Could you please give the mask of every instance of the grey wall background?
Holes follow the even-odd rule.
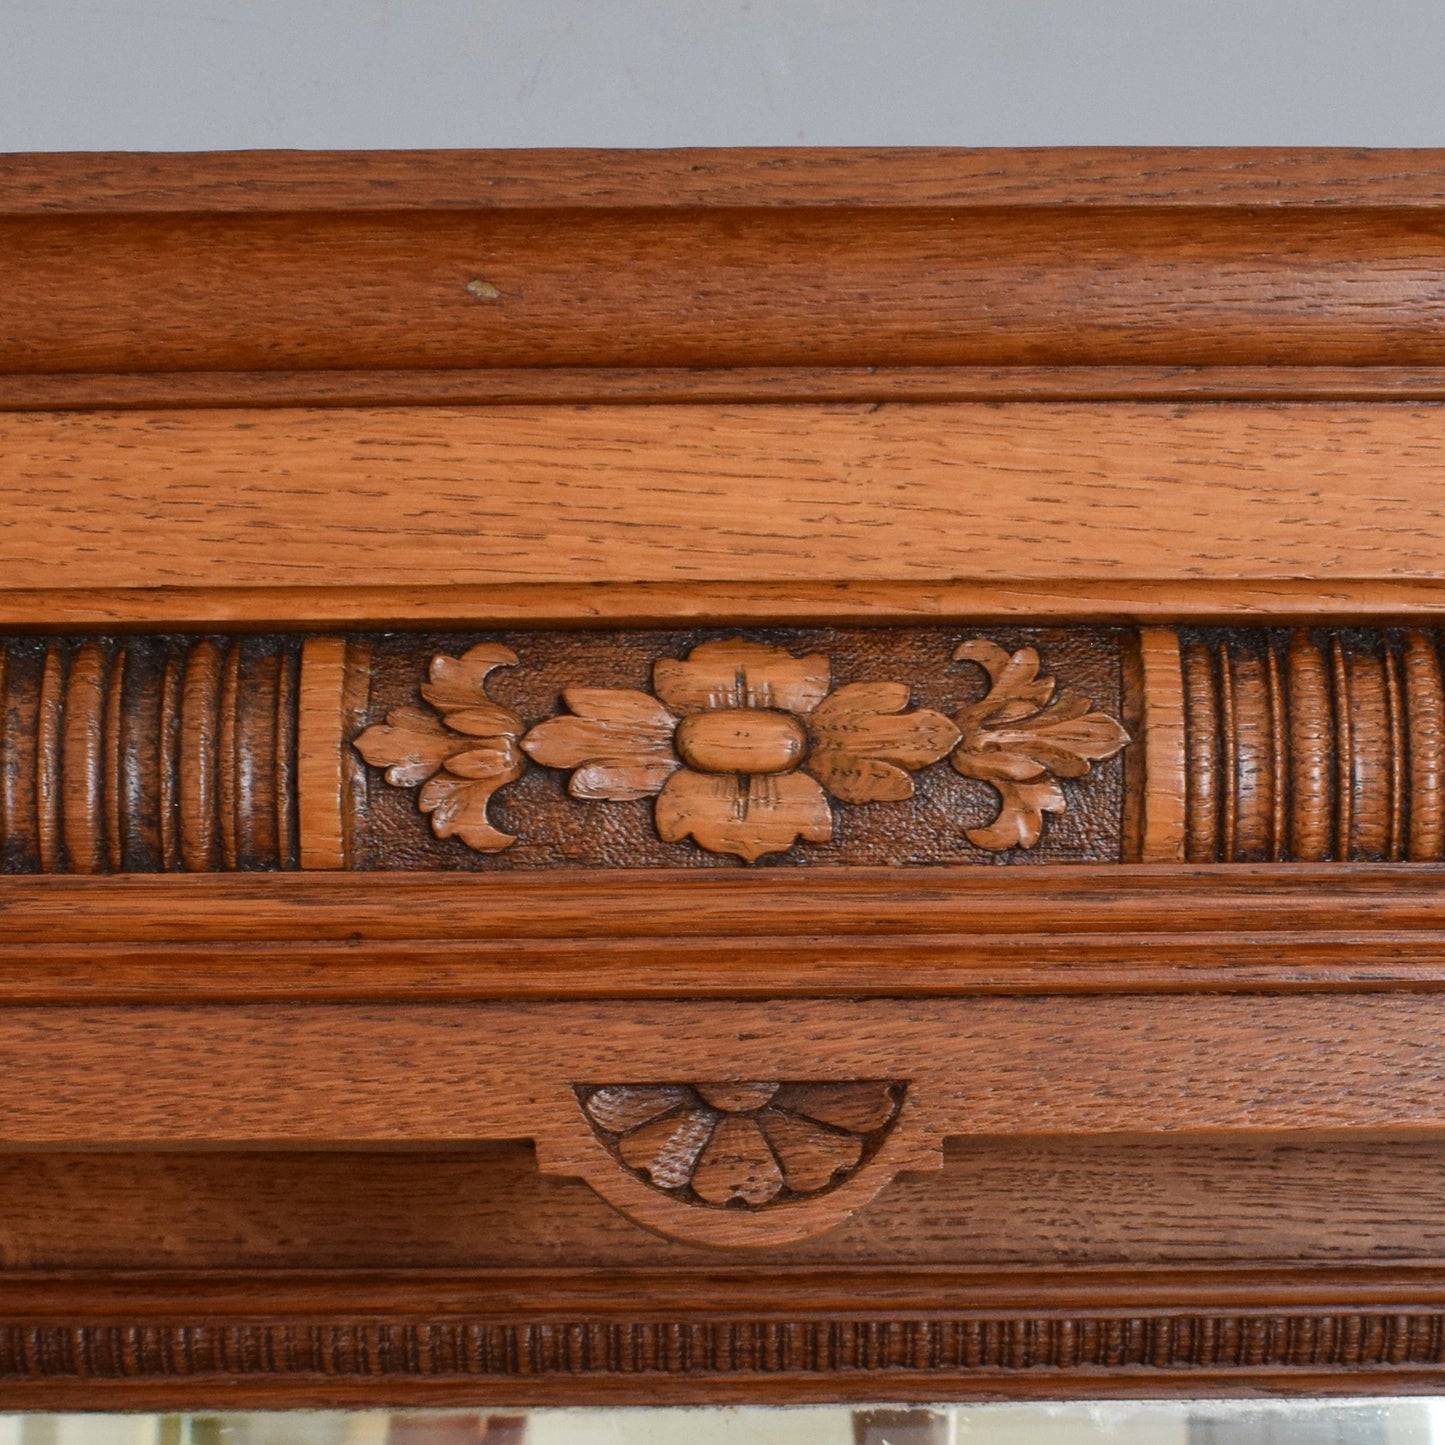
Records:
[[[0,150],[742,145],[1326,144],[1445,145],[1445,0],[746,0],[0,0]]]

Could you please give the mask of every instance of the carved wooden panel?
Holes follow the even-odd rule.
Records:
[[[320,868],[476,870],[516,868],[1119,861],[1428,861],[1445,857],[1445,704],[1439,634],[1431,629],[1012,628],[999,625],[852,629],[656,630],[240,637],[12,638],[0,642],[0,839],[5,872],[197,872]]]
[[[1350,1378],[1374,1392],[1419,1391],[1445,1363],[1445,1313],[1431,1309],[1375,1311],[1124,1313],[991,1312],[965,1315],[799,1315],[697,1320],[684,1317],[617,1322],[580,1317],[520,1323],[439,1316],[418,1320],[397,1314],[360,1322],[306,1316],[193,1326],[131,1321],[0,1326],[0,1382],[16,1404],[181,1402],[202,1408],[261,1400],[298,1407],[322,1402],[383,1403],[397,1397],[436,1403],[599,1400],[641,1403],[756,1400],[765,1381],[768,1397],[794,1400],[914,1400],[932,1402],[952,1397],[1107,1392],[1110,1375],[1155,1393],[1247,1394],[1257,1380],[1291,1392],[1337,1390]]]

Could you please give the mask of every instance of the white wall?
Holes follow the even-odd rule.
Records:
[[[735,145],[1007,144],[1445,144],[1445,4],[1440,0],[0,0],[0,150]]]

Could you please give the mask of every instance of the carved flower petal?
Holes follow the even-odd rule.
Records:
[[[1066,805],[1061,788],[1053,779],[1045,777],[1037,781],[1018,782],[999,780],[992,782],[1002,797],[1001,812],[992,824],[984,828],[966,830],[966,836],[977,846],[993,850],[1001,850],[1015,846],[1032,848],[1042,835],[1042,813],[1064,813]]]
[[[1085,712],[1077,716],[1057,715],[1051,709],[1039,715],[1038,724],[1021,731],[1022,737],[1009,729],[998,734],[999,741],[1005,745],[1011,744],[1031,754],[1056,774],[1067,777],[1083,776],[1089,772],[1089,763],[1114,756],[1129,742],[1129,735],[1116,720],[1101,712]]]
[[[783,1176],[776,1157],[752,1116],[731,1114],[721,1117],[702,1152],[692,1176],[692,1187],[699,1197],[710,1203],[724,1205],[737,1200],[755,1207],[771,1201],[783,1187]]]
[[[915,790],[913,780],[906,770],[874,758],[861,757],[843,747],[823,747],[814,750],[807,760],[808,771],[818,778],[834,796],[845,802],[857,804],[885,801],[898,801],[912,797]]]
[[[603,1130],[617,1134],[626,1133],[662,1115],[695,1101],[693,1091],[683,1085],[610,1085],[596,1089],[588,1098],[584,1106],[586,1113]]]
[[[630,1167],[646,1172],[653,1184],[660,1188],[675,1189],[685,1187],[692,1178],[700,1155],[712,1136],[718,1115],[700,1108],[680,1115],[668,1115],[645,1124],[624,1136],[618,1143],[619,1154]]]
[[[881,1127],[892,1118],[898,1106],[893,1085],[886,1081],[859,1081],[844,1083],[786,1083],[774,1097],[773,1107],[804,1115],[812,1119],[860,1134],[866,1134]]]
[[[760,1127],[781,1163],[784,1181],[789,1189],[799,1193],[812,1193],[826,1188],[839,1173],[857,1165],[862,1154],[862,1140],[853,1134],[841,1134],[824,1128],[808,1119],[770,1109],[757,1116]]]
[[[723,1113],[742,1113],[759,1109],[768,1103],[779,1087],[776,1082],[756,1081],[730,1081],[714,1083],[700,1083],[693,1085],[699,1096],[711,1107]]]
[[[847,684],[828,697],[809,718],[809,730],[821,744],[810,757],[806,766],[837,798],[854,803],[901,800],[913,796],[913,783],[906,772],[930,765],[945,756],[960,740],[960,732],[951,720],[930,708],[904,713],[910,699],[908,687],[895,681]]]
[[[439,723],[435,716],[415,709],[399,709],[388,713],[386,723],[370,726],[354,740],[354,745],[369,765],[386,768],[385,779],[394,786],[409,787],[425,781],[453,754],[470,746],[470,739],[458,736]]]
[[[835,734],[846,731],[859,721],[878,713],[900,713],[908,706],[911,695],[907,684],[895,681],[876,681],[842,685],[830,694],[819,706],[809,720],[809,729],[817,736],[835,740]]]
[[[656,795],[669,776],[682,765],[675,757],[653,759],[639,758],[611,758],[595,760],[573,772],[568,785],[569,794],[578,799],[623,801]]]
[[[866,747],[869,755],[879,757],[911,770],[926,767],[946,756],[959,740],[959,729],[946,715],[931,709],[920,708],[898,716],[875,716],[859,733],[862,741],[854,747]]]
[[[739,638],[699,645],[684,659],[660,658],[654,666],[654,690],[675,712],[688,713],[716,709],[750,708],[808,713],[827,695],[831,677],[828,657],[819,653],[799,658],[778,647],[755,643]]]
[[[1064,777],[1086,776],[1092,762],[1112,757],[1129,742],[1129,735],[1117,721],[1102,712],[1091,711],[1088,700],[1066,690],[1054,704],[1018,724],[971,732],[953,758],[954,766],[966,776],[1027,780],[1048,772]]]
[[[499,852],[517,840],[493,827],[487,815],[487,805],[493,793],[512,778],[506,774],[490,776],[476,780],[459,777],[443,771],[424,784],[418,797],[420,811],[431,815],[431,827],[438,838],[457,837],[470,848],[482,852]]]
[[[960,748],[950,760],[956,771],[964,776],[990,782],[1007,780],[1023,782],[1039,778],[1046,774],[1047,768],[1035,758],[1024,753],[991,748],[976,749]]]
[[[634,689],[575,688],[565,690],[564,699],[576,715],[547,719],[533,728],[521,742],[528,755],[546,766],[576,769],[568,789],[575,797],[623,800],[655,795],[671,772],[681,765],[670,743],[678,720],[650,696]]]
[[[622,689],[575,686],[563,690],[563,699],[572,712],[615,728],[629,736],[644,736],[664,743],[670,739],[678,720],[650,694],[636,689]]]
[[[1010,733],[1030,734],[1045,726],[1068,723],[1089,713],[1091,705],[1088,699],[1069,689],[1062,689],[1053,701],[1042,707],[1017,699],[1002,710],[989,708],[989,698],[959,713],[960,724],[964,726],[966,735],[991,738]]]
[[[518,715],[485,696],[485,681],[489,673],[498,667],[517,664],[517,656],[509,649],[498,644],[483,643],[469,649],[460,659],[440,654],[433,658],[430,667],[430,681],[420,689],[426,701],[446,715],[448,724],[457,730],[476,735],[489,735],[521,732],[523,722]]]
[[[624,756],[633,750],[628,739],[621,735],[619,730],[606,723],[583,717],[564,715],[544,720],[534,726],[522,740],[523,749],[536,761],[553,768],[575,768],[601,756]],[[645,756],[651,749],[645,741],[637,745],[637,752]]]
[[[448,710],[444,713],[447,726],[470,737],[513,736],[520,735],[524,725],[519,715],[504,707],[489,700],[482,704],[461,709]]]
[[[656,826],[664,841],[675,842],[690,836],[701,846],[713,852],[734,854],[750,862],[768,853],[784,851],[800,838],[825,843],[832,834],[831,810],[821,787],[812,777],[799,772],[741,778],[734,775],[709,775],[682,768],[668,779],[655,804]]]

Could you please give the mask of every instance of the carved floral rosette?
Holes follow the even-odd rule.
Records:
[[[964,827],[970,842],[989,851],[1034,847],[1042,836],[1045,815],[1062,813],[1068,804],[1059,780],[1080,777],[1125,746],[1129,738],[1117,721],[1044,673],[1034,647],[1009,651],[981,637],[959,643],[953,658],[982,667],[991,684],[982,699],[964,704],[952,717],[929,707],[913,708],[909,684],[891,679],[833,685],[830,659],[736,637],[695,645],[686,656],[656,659],[650,690],[575,684],[561,690],[566,710],[527,729],[521,717],[486,694],[491,671],[519,663],[511,649],[485,642],[458,657],[434,656],[420,694],[433,711],[399,708],[355,738],[355,747],[395,787],[419,787],[418,805],[439,838],[455,837],[478,852],[504,851],[516,838],[492,826],[487,807],[494,792],[521,777],[528,761],[568,772],[568,794],[582,801],[652,800],[656,832],[666,842],[685,841],[748,861],[833,838],[835,807],[911,800],[915,773],[947,759],[958,774],[989,783],[999,795],[1000,811],[991,824]]]

